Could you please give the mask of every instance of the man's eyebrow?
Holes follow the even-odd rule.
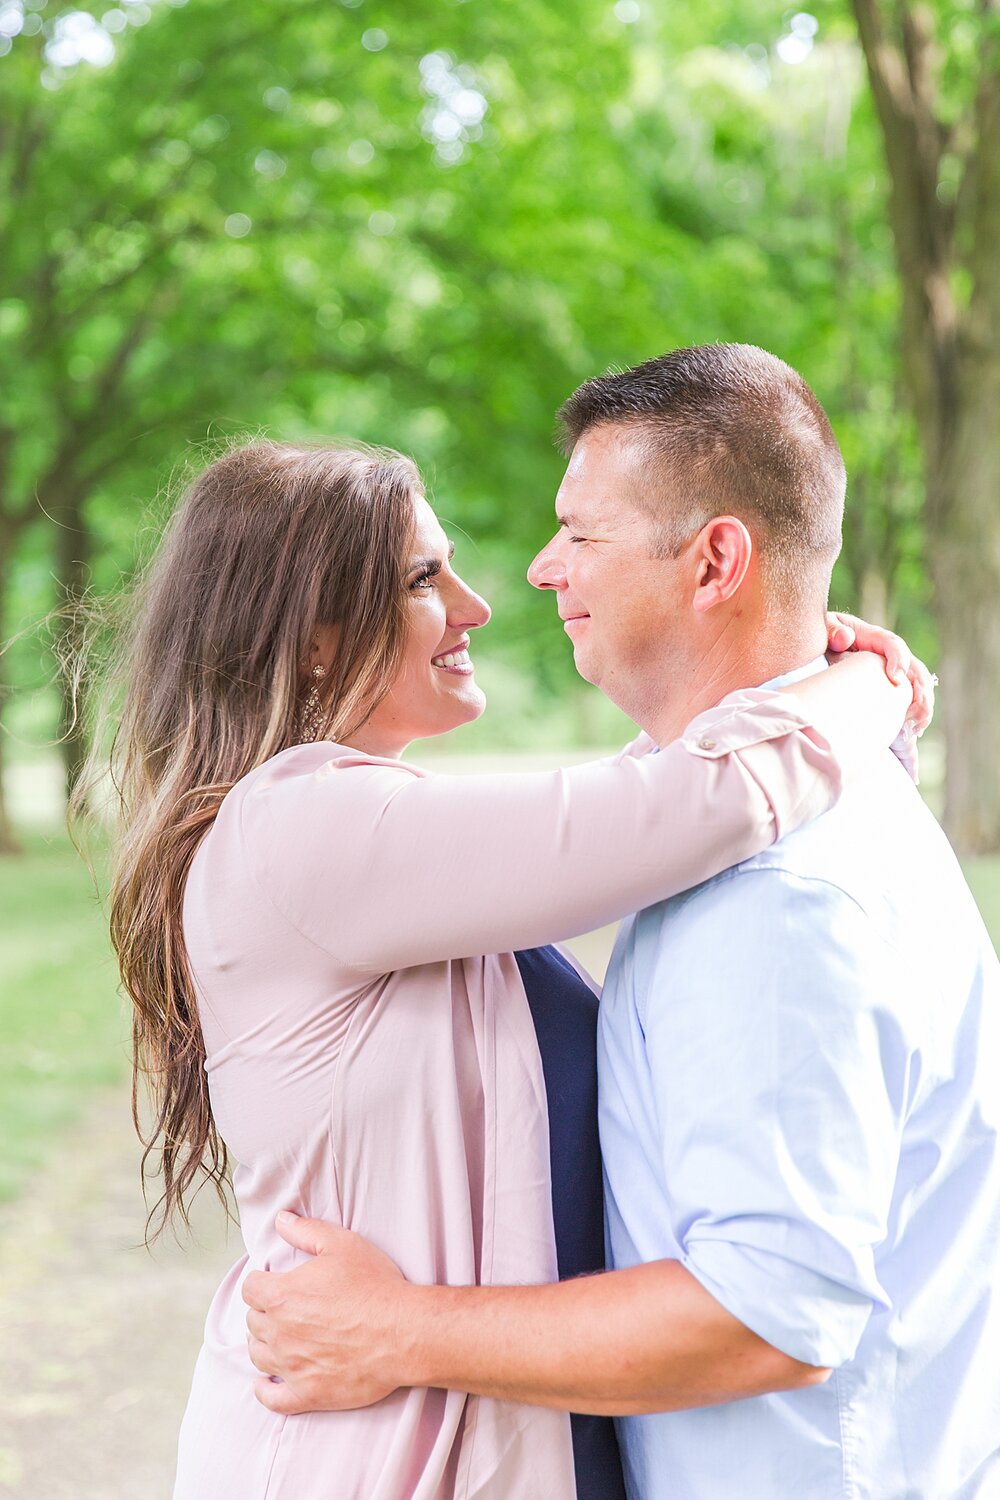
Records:
[[[579,519],[572,513],[566,512],[561,515],[557,513],[558,524],[560,528],[576,528],[579,524]]]

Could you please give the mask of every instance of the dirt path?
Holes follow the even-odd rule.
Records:
[[[207,1306],[221,1274],[240,1252],[238,1235],[230,1229],[228,1247],[223,1216],[204,1193],[193,1216],[200,1243],[183,1250],[166,1241],[153,1254],[135,1246],[144,1218],[138,1183],[138,1152],[123,1090],[100,1096],[21,1198],[0,1210],[0,1323],[4,1392],[0,1408],[0,1496],[28,1500],[170,1500],[176,1438]]]

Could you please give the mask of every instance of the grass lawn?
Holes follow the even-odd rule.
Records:
[[[12,1197],[43,1158],[53,1136],[69,1127],[95,1087],[125,1078],[128,1071],[128,1028],[116,990],[117,977],[104,923],[86,868],[65,838],[36,838],[30,839],[25,857],[0,861],[0,1193],[0,1200]],[[1000,856],[970,862],[966,872],[996,945],[1000,946]]]
[[[117,973],[88,871],[66,838],[29,837],[25,856],[0,860],[0,1154],[0,1200],[12,1197],[44,1156],[54,1134],[69,1127],[95,1087],[120,1079],[128,1073],[127,1027],[116,990]]]

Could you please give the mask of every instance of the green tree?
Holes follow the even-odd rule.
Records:
[[[72,604],[94,577],[94,502],[111,494],[124,509],[148,490],[148,473],[187,436],[203,437],[209,427],[251,428],[277,413],[334,410],[345,381],[369,383],[383,420],[391,405],[450,408],[452,437],[463,440],[481,378],[464,391],[462,358],[422,347],[422,329],[450,304],[456,350],[474,345],[481,313],[448,283],[465,226],[442,179],[466,152],[487,104],[471,75],[443,51],[421,72],[418,65],[437,29],[434,6],[412,14],[394,41],[351,8],[312,3],[231,5],[208,0],[184,10],[138,6],[104,14],[105,25],[84,12],[20,11],[21,29],[3,59],[0,333],[0,601],[6,600],[15,550],[30,529],[48,532],[59,599]],[[493,401],[518,406],[498,363],[519,344],[536,345],[541,366],[552,342],[535,323],[544,310],[528,287],[505,286],[503,260],[476,257],[471,235],[463,276],[481,276],[484,298],[508,302],[493,343]],[[60,729],[70,784],[85,748],[64,682]],[[0,811],[0,843],[10,843],[10,827]],[[136,34],[125,18],[150,22]]]
[[[238,394],[240,423],[260,420],[266,401],[310,334],[283,258],[328,227],[315,216],[308,185],[284,183],[287,91],[269,82],[287,39],[316,7],[260,7],[238,19],[218,5],[179,15],[163,8],[143,36],[128,36],[115,65],[98,74],[85,61],[110,61],[111,35],[83,12],[64,13],[41,25],[38,9],[24,14],[25,30],[4,60],[3,207],[0,223],[0,370],[5,394],[0,419],[0,590],[8,579],[14,545],[30,527],[48,530],[59,601],[73,603],[92,578],[95,547],[87,505],[111,485],[126,504],[165,447],[223,417]],[[85,745],[64,687],[60,727],[69,781],[73,781]],[[364,352],[342,350],[344,368],[364,369]]]
[[[990,0],[929,6],[852,0],[884,143],[890,182],[889,207],[900,279],[903,366],[919,429],[926,481],[926,525],[942,651],[943,707],[948,766],[944,823],[958,848],[967,853],[1000,849],[1000,764],[995,750],[1000,727],[1000,434],[1000,256],[1000,2]]]
[[[688,24],[684,46],[671,44],[672,18],[650,28],[641,45],[633,92],[635,160],[676,248],[670,266],[654,270],[683,322],[679,341],[740,338],[763,344],[804,372],[831,416],[847,460],[849,480],[844,549],[834,580],[834,601],[906,632],[922,651],[931,651],[922,566],[921,484],[914,422],[899,395],[901,381],[895,350],[899,287],[883,210],[883,163],[857,42],[835,11],[822,22],[809,13],[721,4]],[[688,230],[688,246],[677,245],[677,227]]]
[[[897,281],[881,217],[882,165],[857,47],[841,21],[801,38],[777,4],[757,8],[716,0],[694,13],[585,0],[571,12],[525,0],[489,8],[419,0],[397,13],[375,0],[128,5],[97,20],[37,1],[1,63],[1,237],[12,248],[0,261],[1,517],[31,611],[47,607],[45,558],[62,594],[115,588],[133,565],[141,507],[191,440],[261,427],[281,435],[351,434],[408,448],[428,472],[438,509],[477,542],[474,578],[503,605],[485,647],[526,695],[569,696],[583,715],[595,698],[579,686],[549,604],[523,585],[523,566],[547,533],[561,464],[549,441],[554,409],[582,378],[687,343],[736,338],[765,344],[803,370],[827,405],[852,469],[851,511],[837,602],[871,608],[920,636],[920,526],[913,423],[897,410]],[[9,654],[13,674],[35,682],[41,671],[34,646]],[[118,53],[105,67],[71,63],[74,51],[112,44]],[[67,771],[72,778],[82,740],[67,736]],[[809,57],[787,60],[796,34]]]
[[[558,462],[548,442],[553,409],[578,380],[641,346],[654,326],[647,273],[663,232],[634,196],[607,113],[630,77],[628,29],[602,6],[589,6],[586,40],[575,18],[525,3],[480,16],[426,2],[378,24],[354,5],[199,2],[182,10],[161,5],[143,28],[112,36],[86,12],[59,12],[19,34],[6,58],[6,256],[0,300],[0,359],[6,394],[0,420],[10,462],[0,496],[9,552],[29,529],[47,534],[61,599],[131,565],[129,536],[151,476],[189,438],[215,428],[349,432],[410,447],[430,470],[445,510],[482,540],[484,565],[499,583],[518,573],[546,528]],[[503,653],[554,683],[572,680],[564,641],[553,658],[551,629],[523,588],[505,623]],[[84,746],[65,697],[61,721],[70,782]],[[73,60],[115,43],[119,54],[103,70]]]

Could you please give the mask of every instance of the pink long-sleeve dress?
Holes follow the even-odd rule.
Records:
[[[458,1284],[537,1283],[556,1279],[545,1088],[531,1017],[513,951],[574,936],[689,887],[753,853],[831,804],[841,784],[837,756],[787,695],[758,691],[734,695],[657,754],[646,740],[616,759],[548,774],[451,777],[324,742],[288,749],[248,775],[228,794],[191,867],[184,901],[184,935],[199,1002],[214,1119],[230,1150],[245,1249],[211,1303],[181,1434],[175,1500],[573,1500],[575,1489],[569,1419],[562,1413],[435,1389],[403,1389],[365,1411],[277,1416],[255,1402],[240,1287],[249,1268],[289,1269],[302,1258],[278,1237],[272,1219],[283,1206],[358,1230],[387,1252],[411,1280]]]

